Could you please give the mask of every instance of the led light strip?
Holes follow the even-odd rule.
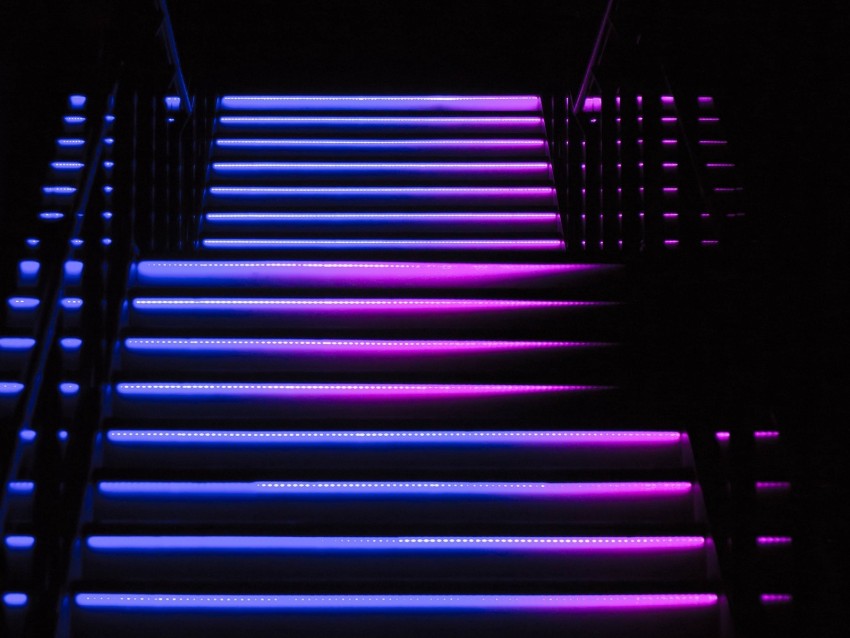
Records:
[[[523,341],[464,341],[460,340],[442,341],[359,340],[349,339],[335,339],[331,340],[313,339],[195,339],[170,338],[128,338],[123,342],[128,349],[159,349],[172,350],[195,349],[211,349],[216,350],[225,348],[248,349],[271,347],[284,349],[299,348],[347,348],[360,349],[383,348],[438,350],[449,349],[468,350],[479,349],[484,350],[604,347],[612,344],[597,342]]]
[[[425,172],[450,170],[455,171],[491,171],[504,170],[535,171],[548,170],[551,166],[546,162],[527,162],[499,163],[479,162],[457,163],[337,163],[243,162],[213,162],[212,167],[214,171],[229,172],[254,171],[258,170],[271,171],[307,171],[311,170],[356,171],[421,171]]]
[[[470,269],[478,273],[509,271],[579,271],[608,269],[612,266],[595,264],[515,264],[481,263],[423,262],[353,262],[319,261],[308,262],[294,261],[139,261],[138,265],[140,269],[159,268],[202,269],[265,268],[288,269],[301,269],[306,268],[329,269],[344,268],[348,269],[411,270],[436,270],[443,273],[461,269]]]
[[[385,221],[390,220],[415,221],[439,221],[455,219],[461,219],[467,221],[479,221],[495,219],[524,221],[537,220],[555,221],[559,216],[555,213],[481,213],[477,212],[461,213],[314,213],[310,212],[296,213],[268,213],[256,212],[234,213],[211,213],[205,213],[205,218],[210,221],[280,220],[326,220],[330,221],[359,220]]]
[[[289,307],[296,306],[355,307],[442,308],[448,309],[501,308],[542,308],[565,307],[590,307],[610,305],[610,302],[483,299],[321,299],[285,299],[271,298],[265,299],[249,298],[135,298],[132,303],[134,308],[148,306],[190,307],[195,306],[205,307],[228,306],[270,306]]]
[[[257,609],[443,609],[534,610],[540,609],[559,610],[586,609],[607,610],[624,610],[629,609],[711,607],[718,605],[717,594],[637,594],[603,595],[240,595],[208,595],[109,593],[77,593],[73,601],[78,607],[97,608],[152,608],[203,609],[226,608]]]
[[[504,124],[527,125],[543,125],[543,119],[538,117],[527,117],[523,116],[507,117],[429,116],[414,117],[400,116],[396,117],[342,116],[308,116],[304,117],[296,116],[220,116],[218,121],[222,124],[362,124],[390,125],[399,124],[444,124],[462,126],[467,126],[471,124]]]
[[[357,393],[387,393],[411,395],[458,395],[509,394],[591,391],[611,389],[607,386],[585,385],[514,385],[482,384],[349,384],[253,383],[119,383],[115,386],[119,395],[164,395],[179,396],[203,394],[224,395],[256,394],[273,395],[297,395],[305,393],[317,393],[331,395]]]
[[[301,138],[289,139],[266,139],[220,138],[215,141],[216,146],[250,147],[255,146],[340,146],[363,147],[443,147],[447,148],[512,147],[521,147],[542,148],[546,142],[541,139],[427,139],[406,139],[402,140],[382,139],[305,139]]]
[[[213,195],[318,195],[322,194],[333,195],[372,195],[382,194],[405,195],[431,195],[502,196],[537,195],[552,196],[556,189],[549,187],[243,187],[211,186],[208,191]]]
[[[437,551],[458,550],[466,552],[473,550],[491,552],[495,550],[520,552],[535,551],[557,552],[622,551],[672,549],[695,549],[704,547],[706,538],[697,536],[665,537],[292,537],[270,536],[90,536],[85,545],[94,550],[132,551],[141,549],[226,551],[231,550],[316,550]]]
[[[599,496],[630,497],[680,494],[689,494],[693,488],[691,482],[618,482],[596,483],[514,483],[468,482],[302,482],[291,481],[243,482],[184,482],[102,481],[97,484],[99,493],[115,495],[137,494],[178,496],[182,495],[211,494],[240,496],[285,494],[302,495],[332,494],[339,495],[370,495],[441,496],[458,495],[491,497],[496,496],[514,497],[519,495],[533,497],[588,497]]]
[[[239,444],[319,444],[328,443],[336,445],[415,444],[468,444],[475,445],[507,443],[513,445],[534,444],[568,445],[603,444],[678,444],[683,436],[680,432],[624,431],[379,431],[269,431],[197,430],[109,430],[106,439],[112,443],[155,443],[220,444],[230,445]]]
[[[449,239],[445,240],[381,239],[203,239],[202,246],[210,248],[302,248],[306,247],[323,248],[387,248],[410,249],[442,248],[485,249],[547,249],[556,250],[565,247],[562,240],[537,239],[515,240],[487,239]]]

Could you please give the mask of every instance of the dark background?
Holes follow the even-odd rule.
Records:
[[[848,538],[840,504],[846,465],[838,437],[847,426],[849,297],[848,238],[848,125],[845,111],[850,97],[850,4],[839,0],[789,3],[735,0],[624,1],[617,18],[625,45],[641,36],[636,55],[660,61],[674,85],[715,95],[747,193],[752,239],[738,267],[746,303],[720,332],[734,342],[746,334],[751,380],[775,408],[780,427],[788,429],[796,463],[794,477],[798,511],[798,601],[807,623],[806,635],[825,635],[835,624],[842,602],[838,562]],[[169,7],[190,88],[209,87],[216,92],[239,91],[378,93],[575,92],[594,37],[605,1],[495,0],[489,2],[210,0],[205,2],[172,0]],[[72,90],[87,92],[106,83],[103,63],[112,60],[116,46],[134,48],[150,27],[150,5],[143,0],[2,0],[0,10],[0,293],[10,290],[15,260],[38,205],[38,194],[51,154],[65,97]]]

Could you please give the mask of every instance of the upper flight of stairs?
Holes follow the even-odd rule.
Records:
[[[146,255],[133,263],[94,460],[59,631],[66,636],[227,636],[248,631],[255,636],[496,636],[727,636],[725,605],[687,435],[631,415],[621,392],[627,315],[620,267],[567,262],[540,101],[532,96],[361,98],[255,96],[220,99],[197,250],[190,254]]]

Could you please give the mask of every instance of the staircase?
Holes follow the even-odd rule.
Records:
[[[535,96],[391,97],[228,96],[220,99],[197,250],[190,255],[147,255],[133,263],[113,369],[60,628],[65,636],[396,636],[624,636],[726,636],[725,607],[688,442],[682,431],[657,429],[632,414],[623,395],[623,345],[627,317],[620,267],[567,262],[540,101]]]

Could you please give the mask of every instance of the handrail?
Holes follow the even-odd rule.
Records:
[[[82,187],[78,191],[72,208],[73,224],[64,240],[66,246],[64,255],[56,266],[57,270],[52,278],[47,278],[47,287],[42,305],[45,310],[41,317],[36,335],[35,350],[24,376],[25,381],[24,394],[17,430],[22,431],[31,427],[41,396],[48,360],[55,341],[61,310],[60,301],[65,293],[66,279],[63,275],[64,264],[73,257],[74,249],[70,239],[80,236],[97,174],[100,168],[100,160],[110,124],[105,117],[114,105],[118,87],[117,81],[108,96],[104,110],[100,115],[100,127],[96,134],[92,132]],[[14,477],[20,464],[21,456],[19,446],[7,469],[7,477]],[[8,508],[8,490],[4,488],[8,481],[4,481],[0,506],[0,521],[5,520]]]
[[[591,80],[593,73],[593,69],[598,63],[600,57],[604,42],[612,25],[611,18],[615,3],[615,0],[608,0],[597,34],[590,56],[588,60],[582,82],[575,100],[571,103],[574,115],[578,116],[580,111],[583,107],[585,97],[590,87]]]
[[[156,34],[162,39],[163,46],[169,63],[173,69],[172,81],[176,86],[180,99],[180,109],[185,111],[187,116],[192,116],[194,105],[190,98],[187,85],[184,77],[172,24],[166,0],[153,0],[162,17]]]

